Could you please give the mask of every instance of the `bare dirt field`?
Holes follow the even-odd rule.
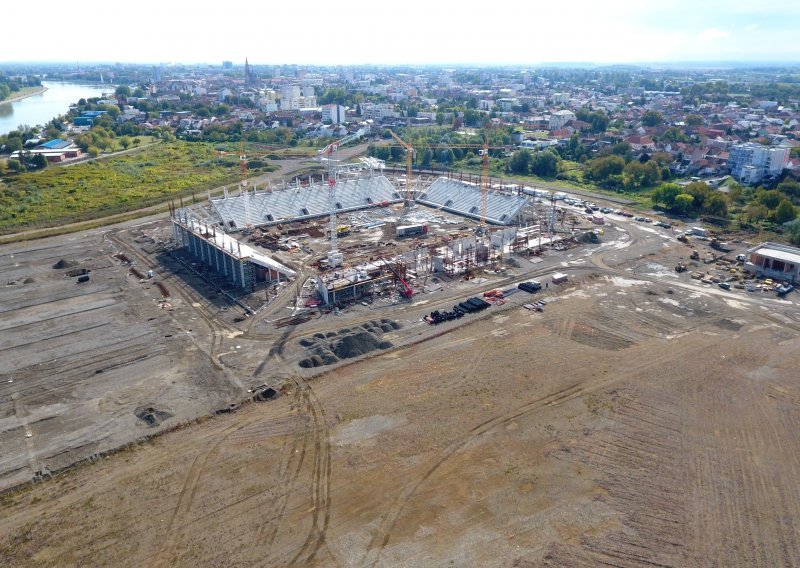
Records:
[[[0,263],[3,278],[0,299],[0,488],[31,479],[39,471],[54,470],[153,433],[167,421],[171,424],[212,412],[240,393],[241,387],[206,354],[212,332],[196,314],[179,321],[177,315],[193,308],[176,293],[166,300],[152,282],[142,284],[116,256],[114,244],[98,232],[3,247]]]
[[[407,306],[359,308],[348,318],[325,317],[266,339],[266,324],[257,324],[246,334],[196,338],[245,386],[266,380],[282,386],[281,395],[267,402],[252,402],[234,413],[215,416],[58,475],[49,481],[1,496],[0,565],[29,566],[800,566],[799,442],[800,396],[796,373],[800,351],[800,309],[795,301],[723,291],[662,269],[686,252],[666,237],[631,228],[617,246],[552,256],[541,270],[570,270],[569,284],[544,290],[545,312],[524,310],[522,294],[514,294],[506,305],[433,328],[418,319],[436,305],[436,295]],[[341,366],[303,368],[297,364],[324,341],[313,334],[365,325],[386,345]],[[155,353],[143,363],[168,374],[168,368],[196,377],[207,360],[183,329],[188,354],[165,366],[174,350]],[[114,294],[118,274],[88,298],[78,297],[84,310]],[[134,309],[152,309],[159,334],[174,322],[157,323],[159,311],[150,297]],[[123,319],[117,325],[136,338],[136,327]],[[333,353],[339,346],[331,335],[322,348]],[[224,394],[231,382],[207,381]],[[143,422],[128,411],[131,428]]]

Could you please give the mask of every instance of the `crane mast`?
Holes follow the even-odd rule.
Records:
[[[400,138],[396,133],[389,129],[389,132],[394,139],[406,150],[407,156],[406,189],[404,201],[406,206],[410,205],[410,204],[413,199],[413,191],[411,183],[411,179],[412,163],[414,155],[414,150],[411,145]]]
[[[324,147],[319,153],[324,156],[327,156],[328,164],[329,201],[330,211],[330,235],[331,247],[327,257],[328,267],[333,268],[343,265],[343,254],[338,250],[337,235],[336,206],[336,171],[333,156],[338,150],[339,146],[358,139],[367,133],[367,128],[362,128],[357,131],[344,137],[339,140]]]

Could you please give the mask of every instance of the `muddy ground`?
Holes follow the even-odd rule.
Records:
[[[324,329],[334,330],[387,316],[370,309],[351,321],[318,320],[285,334],[268,356],[240,337],[219,342],[218,351],[227,352],[241,342],[241,357],[221,355],[246,385],[278,375],[283,394],[272,401],[247,404],[235,413],[216,416],[2,497],[0,564],[27,566],[800,566],[798,463],[800,310],[795,302],[722,290],[670,273],[670,263],[686,253],[665,236],[633,230],[590,259],[564,254],[551,265],[572,272],[569,284],[544,290],[544,312],[527,311],[520,296],[479,316],[433,328],[419,322],[419,315],[436,304],[398,308],[391,319],[402,326],[381,337],[393,344],[331,371],[296,365],[307,353],[300,341]]]

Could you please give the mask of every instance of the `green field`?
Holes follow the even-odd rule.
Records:
[[[212,144],[177,141],[152,146],[130,153],[62,167],[51,166],[42,171],[5,176],[0,182],[0,235],[31,228],[47,227],[129,211],[162,202],[170,196],[187,195],[237,181],[240,176],[238,158],[231,156],[220,160]],[[274,167],[266,166],[259,171],[271,171]]]

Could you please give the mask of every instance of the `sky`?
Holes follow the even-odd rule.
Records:
[[[800,0],[573,0],[569,1],[509,0],[497,3],[483,1],[403,0],[378,2],[367,0],[333,1],[243,0],[232,2],[169,0],[137,0],[131,3],[91,4],[69,7],[54,0],[40,0],[33,11],[20,2],[10,2],[0,21],[0,62],[38,61],[149,63],[220,63],[224,60],[260,65],[281,64],[340,65],[377,64],[507,64],[534,65],[546,62],[628,63],[687,62],[800,62]]]

